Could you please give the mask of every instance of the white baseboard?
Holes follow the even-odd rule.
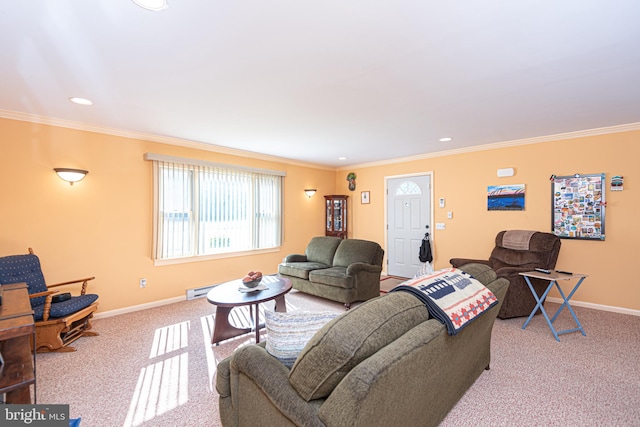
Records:
[[[599,310],[631,315],[636,316],[640,316],[640,310],[636,310],[618,307],[599,304],[590,303],[586,302],[576,301],[572,299],[569,303],[573,306],[582,307]],[[563,299],[554,297],[547,297],[546,300],[551,302],[560,304],[563,303]]]
[[[105,318],[138,311],[170,304],[187,300],[185,295],[143,304],[98,313],[94,315],[94,319]],[[636,316],[640,316],[640,310],[636,310],[618,307],[571,300],[571,305],[573,306],[582,307],[599,310],[631,315]],[[560,304],[564,301],[561,298],[547,297],[547,301]]]
[[[186,296],[180,296],[171,298],[138,305],[102,312],[95,314],[93,318],[96,319],[105,318],[114,316],[138,311],[161,306],[183,301],[186,301]]]

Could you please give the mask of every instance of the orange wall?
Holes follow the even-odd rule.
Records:
[[[350,169],[337,172],[336,181],[337,191],[352,195],[351,226],[354,232],[351,236],[374,240],[386,247],[384,216],[385,196],[384,177],[432,171],[434,190],[434,222],[446,223],[446,230],[431,230],[435,253],[434,268],[450,267],[448,260],[454,257],[487,258],[493,248],[496,232],[507,229],[531,229],[543,231],[551,231],[551,175],[606,173],[606,241],[590,241],[563,239],[557,267],[569,271],[590,274],[573,298],[577,301],[640,311],[640,291],[633,269],[638,257],[640,197],[634,191],[633,170],[638,170],[637,160],[640,156],[640,131],[627,132],[472,152],[385,165]],[[524,212],[487,211],[487,185],[526,184],[526,204]],[[610,178],[615,175],[624,176],[624,191],[610,192]],[[355,192],[348,192],[345,176],[352,171],[357,173],[357,188]],[[515,167],[516,175],[508,178],[496,178],[497,168]],[[360,191],[370,191],[370,205],[360,204]],[[437,208],[437,199],[446,197],[446,208]],[[453,219],[447,219],[447,211],[453,211]],[[560,297],[556,292],[549,295]]]
[[[278,263],[289,253],[303,251],[311,236],[324,234],[323,194],[334,193],[335,171],[297,166],[96,133],[12,120],[0,119],[1,150],[0,163],[0,191],[2,203],[0,210],[0,256],[23,253],[31,246],[40,258],[47,283],[51,284],[89,276],[97,276],[88,289],[100,295],[100,311],[108,311],[185,295],[186,289],[219,283],[236,278],[251,270],[260,270],[266,273],[276,273]],[[151,256],[152,212],[152,162],[143,160],[144,152],[149,152],[285,171],[285,215],[284,244],[278,252],[172,265],[154,266]],[[86,168],[90,172],[84,180],[71,186],[57,177],[53,167]],[[302,191],[306,188],[317,188],[319,193],[309,200]],[[139,278],[147,278],[147,288],[139,288]]]
[[[570,175],[576,173],[607,173],[607,182],[613,174],[625,177],[624,192],[610,192],[607,185],[606,238],[604,242],[563,240],[557,267],[590,275],[574,298],[579,301],[640,311],[640,290],[634,283],[633,268],[640,239],[640,228],[634,214],[640,211],[640,198],[635,194],[632,170],[637,170],[636,160],[640,155],[639,131],[480,151],[392,164],[335,171],[243,157],[21,121],[0,119],[0,190],[2,205],[0,212],[0,256],[23,253],[31,246],[40,257],[47,282],[52,283],[88,276],[97,276],[89,290],[100,294],[100,311],[108,311],[185,295],[185,289],[218,283],[235,278],[251,269],[272,273],[285,255],[303,251],[310,237],[324,233],[324,194],[349,194],[349,237],[375,240],[385,247],[384,177],[429,171],[433,173],[434,198],[446,197],[446,208],[434,207],[434,222],[446,222],[446,231],[432,230],[436,268],[446,267],[451,257],[487,257],[492,248],[495,234],[502,229],[524,229],[551,230],[550,175]],[[145,151],[285,171],[285,239],[281,250],[271,253],[155,267],[151,259],[152,193],[151,162],[142,160]],[[487,212],[486,207],[486,188],[496,184],[526,184],[526,209],[521,212]],[[60,180],[53,171],[53,167],[76,167],[90,170],[86,179],[72,186]],[[510,178],[496,178],[496,169],[514,166],[517,175]],[[357,172],[357,190],[349,192],[345,174],[351,171]],[[370,204],[360,204],[360,191],[370,191]],[[318,188],[317,194],[309,200],[303,193],[304,188]],[[138,282],[143,276],[149,282],[145,289],[139,288]],[[446,211],[453,211],[453,219],[446,219]]]

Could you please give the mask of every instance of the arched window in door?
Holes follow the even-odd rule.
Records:
[[[396,190],[396,195],[400,196],[405,195],[418,195],[422,194],[420,187],[413,181],[405,181],[398,186]]]

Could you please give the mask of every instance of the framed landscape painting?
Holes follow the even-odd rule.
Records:
[[[514,184],[510,185],[488,186],[487,195],[487,209],[490,211],[523,211],[525,208],[525,184]]]

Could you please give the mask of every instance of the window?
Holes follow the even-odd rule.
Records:
[[[157,261],[274,248],[281,244],[282,224],[282,190],[283,172],[260,170],[146,153],[145,158],[153,161],[154,177],[154,256]]]
[[[403,195],[419,195],[423,193],[420,188],[415,182],[411,181],[405,181],[400,184],[396,191],[396,195],[400,196]]]

